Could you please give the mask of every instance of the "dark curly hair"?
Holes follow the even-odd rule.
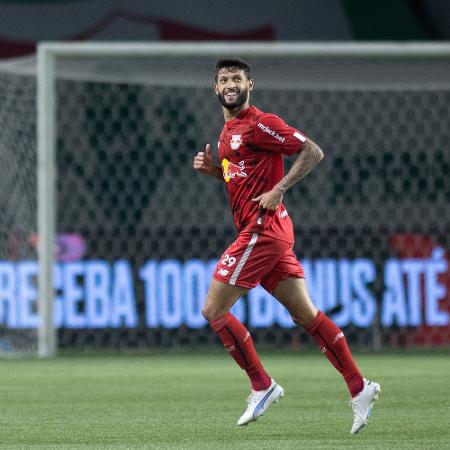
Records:
[[[218,76],[218,72],[223,68],[225,68],[244,71],[245,75],[246,75],[247,79],[251,79],[251,68],[249,64],[245,61],[239,58],[227,58],[225,59],[220,59],[216,62],[215,73],[215,80],[217,83]]]

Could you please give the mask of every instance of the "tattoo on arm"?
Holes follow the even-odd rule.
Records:
[[[319,146],[309,139],[304,144],[301,152],[286,175],[276,186],[279,190],[283,193],[307,175],[321,160],[324,156],[323,152]]]

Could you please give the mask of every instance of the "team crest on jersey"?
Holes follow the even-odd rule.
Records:
[[[232,135],[230,141],[230,145],[233,150],[237,150],[243,142],[242,140],[242,136],[240,135]]]

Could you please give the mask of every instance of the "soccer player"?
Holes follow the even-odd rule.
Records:
[[[206,298],[202,313],[235,361],[248,375],[252,389],[245,412],[238,420],[237,425],[245,425],[255,420],[284,395],[284,390],[266,371],[256,352],[250,333],[240,321],[229,312],[236,301],[250,289],[259,284],[287,308],[294,322],[305,329],[338,372],[342,375],[350,393],[354,416],[351,433],[358,433],[367,422],[381,386],[363,378],[354,361],[343,333],[325,314],[317,309],[308,294],[303,269],[293,251],[294,236],[292,222],[282,201],[284,193],[308,174],[324,156],[321,148],[299,130],[288,125],[274,114],[263,112],[250,104],[250,94],[254,87],[249,64],[240,59],[221,59],[216,64],[214,90],[221,104],[225,121],[218,143],[218,154],[221,166],[214,165],[210,144],[194,157],[193,168],[199,172],[224,181],[238,234],[237,238],[227,249],[218,262]],[[283,155],[296,155],[296,159],[287,174],[283,176]]]

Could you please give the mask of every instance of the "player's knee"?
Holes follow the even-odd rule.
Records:
[[[314,319],[314,315],[308,314],[297,315],[295,314],[291,314],[292,319],[295,324],[304,328]]]
[[[210,317],[210,312],[208,307],[204,306],[201,311],[202,316],[207,320],[209,321],[211,320]]]
[[[206,303],[202,309],[201,312],[202,316],[209,322],[210,322],[221,316],[227,312],[227,310],[223,310],[222,308],[217,308],[216,305]]]
[[[208,305],[206,305],[202,308],[201,312],[202,316],[209,322],[213,320],[217,317],[218,317],[217,313],[214,308]]]

